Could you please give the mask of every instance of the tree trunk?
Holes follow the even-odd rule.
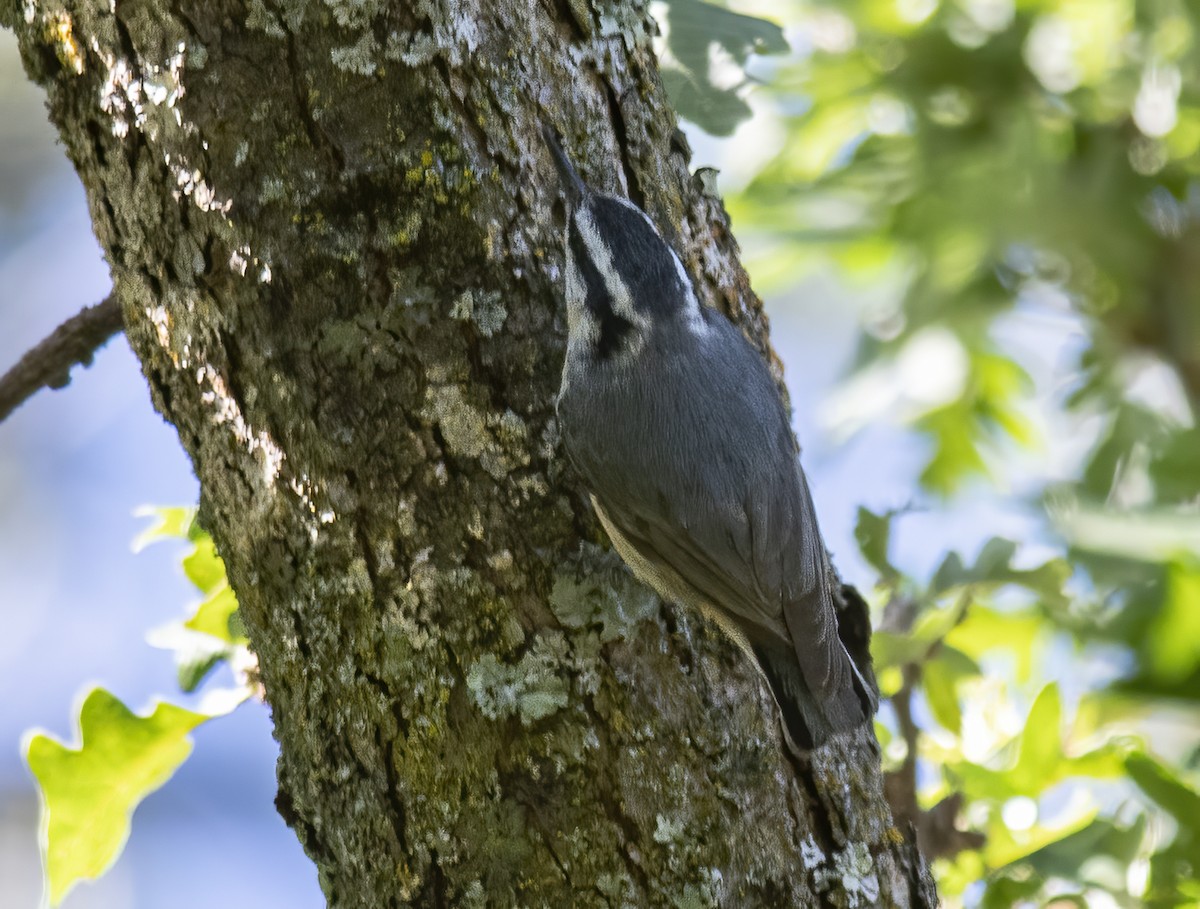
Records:
[[[177,429],[201,483],[201,519],[219,544],[253,645],[280,746],[278,807],[316,864],[331,906],[926,906],[934,902],[927,871],[882,799],[878,748],[869,731],[799,762],[785,756],[769,696],[738,652],[697,616],[655,600],[608,555],[582,492],[558,455],[553,403],[563,351],[561,208],[538,118],[556,123],[590,183],[629,196],[665,226],[703,292],[765,346],[765,321],[741,267],[722,207],[699,187],[658,77],[645,5],[428,0],[413,3],[117,0],[8,0],[3,22],[17,31],[28,73],[48,90],[50,114],[86,188],[91,212],[155,406]]]

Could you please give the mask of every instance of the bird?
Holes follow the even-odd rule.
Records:
[[[878,705],[870,666],[858,667],[839,636],[838,613],[847,606],[865,616],[861,598],[849,605],[822,539],[785,405],[763,358],[726,316],[701,302],[686,268],[649,216],[630,200],[594,191],[581,178],[552,126],[541,125],[566,205],[564,291],[568,324],[566,350],[556,408],[562,443],[612,544],[634,575],[668,601],[701,611],[718,625],[754,663],[775,699],[787,747],[800,756],[869,721]]]

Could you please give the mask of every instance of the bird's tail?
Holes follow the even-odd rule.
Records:
[[[779,708],[782,726],[789,745],[795,753],[804,753],[822,745],[835,733],[853,729],[869,721],[878,706],[878,692],[866,644],[869,639],[870,627],[864,604],[853,588],[849,588],[852,598],[844,593],[846,615],[839,614],[839,633],[850,670],[851,685],[830,698],[816,698],[804,679],[795,649],[790,641],[757,641],[750,646]]]

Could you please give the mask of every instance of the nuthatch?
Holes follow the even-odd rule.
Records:
[[[783,728],[793,749],[808,749],[870,720],[877,697],[838,636],[841,584],[823,545],[805,475],[799,464],[785,408],[764,360],[727,318],[701,303],[682,262],[645,213],[626,200],[594,192],[582,181],[551,129],[543,128],[568,202],[566,277],[569,337],[557,407],[565,450],[590,491],[592,504],[617,550],[638,577],[667,600],[697,608],[714,619],[756,663],[780,708]]]

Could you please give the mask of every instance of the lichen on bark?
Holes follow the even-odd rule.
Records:
[[[155,406],[177,429],[201,482],[201,519],[220,547],[258,660],[280,747],[278,807],[316,864],[331,906],[632,906],[929,905],[933,893],[917,853],[894,827],[881,792],[877,747],[867,731],[799,763],[784,756],[768,696],[735,650],[696,616],[653,599],[608,556],[578,485],[558,456],[553,404],[563,349],[561,207],[537,130],[542,118],[557,124],[592,184],[631,197],[665,228],[708,302],[729,314],[767,351],[765,318],[740,265],[724,211],[694,180],[649,48],[654,25],[641,3],[524,4],[506,0],[212,2],[29,0],[4,9],[31,76],[47,88],[50,113],[78,170]]]

